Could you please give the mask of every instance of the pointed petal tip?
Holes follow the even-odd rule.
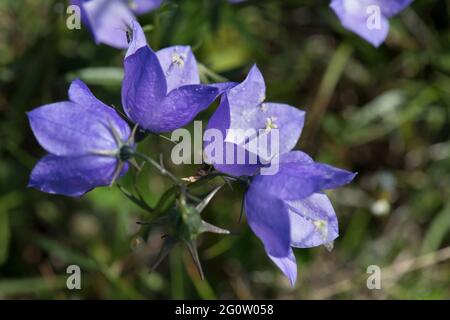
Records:
[[[294,288],[296,284],[297,278],[297,274],[291,276],[289,276],[288,279],[292,288]]]
[[[349,179],[349,183],[353,181],[359,173],[360,172],[350,172]]]

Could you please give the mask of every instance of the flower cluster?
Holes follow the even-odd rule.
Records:
[[[295,149],[301,134],[305,120],[305,112],[295,107],[280,103],[266,102],[266,88],[264,78],[256,65],[252,67],[247,76],[241,83],[227,82],[208,84],[201,84],[196,58],[189,46],[173,46],[154,52],[147,43],[144,32],[134,16],[155,9],[162,1],[91,0],[72,2],[80,4],[85,15],[84,22],[92,32],[97,42],[127,49],[124,59],[124,76],[121,93],[124,116],[96,98],[81,80],[73,81],[69,89],[69,100],[42,106],[28,113],[31,128],[39,143],[49,154],[40,160],[32,171],[29,185],[44,192],[78,197],[96,187],[111,185],[128,171],[131,165],[140,171],[136,158],[141,159],[156,168],[160,174],[171,179],[175,185],[162,196],[160,202],[154,209],[147,205],[142,196],[137,197],[121,187],[127,197],[151,213],[163,216],[154,223],[162,223],[171,229],[154,266],[158,265],[175,243],[181,242],[187,245],[202,275],[195,239],[203,232],[212,232],[226,234],[230,232],[207,223],[201,217],[201,212],[219,190],[220,186],[205,196],[196,195],[194,190],[219,175],[229,182],[238,182],[246,186],[244,204],[247,220],[251,229],[261,241],[268,256],[294,285],[297,277],[297,267],[293,248],[307,248],[323,245],[330,249],[338,235],[338,219],[331,203],[324,191],[337,188],[349,183],[355,178],[355,173],[316,162],[308,155]],[[192,122],[198,114],[209,107],[216,99],[221,101],[208,122],[208,129],[218,130],[224,138],[220,143],[225,153],[206,160],[210,166],[206,172],[191,179],[179,179],[165,168],[163,164],[137,151],[136,130],[158,134],[173,131]],[[412,0],[333,0],[331,5],[345,27],[355,32],[376,46],[383,42],[388,32],[388,18],[403,10]],[[370,5],[380,8],[380,29],[368,28],[366,18]],[[246,159],[255,158],[257,162],[237,161],[240,154]],[[211,149],[212,141],[204,140],[204,150]],[[125,21],[126,31],[115,24]],[[266,144],[260,144],[261,137],[265,137]]]

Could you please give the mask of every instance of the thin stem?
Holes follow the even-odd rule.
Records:
[[[228,81],[228,79],[216,73],[204,65],[200,63],[197,63],[199,71],[200,74],[204,74],[206,76],[210,79],[216,82],[224,82]]]
[[[175,145],[178,143],[172,140],[168,137],[167,137],[162,134],[154,133],[152,132],[148,132],[163,139]]]
[[[146,155],[139,152],[135,152],[135,156],[139,157],[154,167],[159,171],[160,175],[165,176],[169,178],[178,186],[183,187],[184,183],[178,178],[164,167],[161,162],[161,164],[160,164],[156,161],[150,157]]]

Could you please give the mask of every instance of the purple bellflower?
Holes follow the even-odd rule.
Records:
[[[223,154],[224,158],[217,162],[211,161],[215,168],[222,172],[236,176],[251,176],[265,163],[270,162],[272,154],[272,141],[278,144],[278,153],[286,153],[294,148],[300,136],[304,124],[305,112],[285,104],[265,102],[265,93],[266,89],[264,79],[256,64],[252,68],[243,82],[227,91],[222,97],[220,105],[208,122],[207,129],[215,129],[220,130],[224,138]],[[226,161],[226,151],[231,143],[234,148],[234,159],[230,163]],[[251,148],[253,139],[262,141],[264,137],[267,141],[266,150],[262,150],[258,142],[255,142],[256,148]],[[236,157],[240,153],[245,154],[246,163],[238,164]],[[257,156],[257,163],[252,163],[248,161],[251,155]],[[277,129],[278,136],[272,137],[272,129]],[[252,130],[257,133],[253,136],[245,134]],[[205,151],[210,143],[205,141]]]
[[[380,46],[383,43],[387,36],[389,31],[389,18],[399,13],[412,3],[413,0],[333,0],[330,5],[338,17],[345,28],[357,34],[376,47]]]
[[[71,83],[69,91],[69,101],[58,102],[42,106],[33,110],[27,114],[33,132],[39,143],[49,154],[42,158],[35,166],[30,177],[29,186],[47,193],[77,197],[98,186],[110,185],[128,170],[128,162],[134,150],[134,140],[133,135],[127,123],[117,114],[115,110],[107,106],[96,98],[82,81],[76,80]]]
[[[332,241],[338,237],[338,221],[330,200],[322,191],[328,189],[333,189],[351,182],[356,174],[324,164],[316,163],[307,155],[299,150],[279,155],[279,171],[274,175],[258,175],[253,178],[245,197],[245,209],[248,222],[252,230],[262,241],[267,254],[286,276],[293,287],[297,277],[297,266],[292,247],[299,248],[307,248],[322,245],[332,248]]]
[[[72,0],[71,3],[80,7],[82,21],[92,34],[97,44],[102,43],[120,49],[124,49],[128,48],[129,37],[128,30],[132,22],[136,19],[135,15],[141,15],[156,9],[161,5],[162,0]]]
[[[297,275],[297,267],[292,247],[305,248],[323,245],[329,246],[338,235],[338,224],[336,215],[329,199],[322,191],[328,189],[333,189],[348,183],[354,178],[356,174],[324,164],[316,163],[307,155],[300,151],[292,151],[300,137],[306,113],[288,105],[265,102],[265,88],[264,79],[255,65],[242,83],[228,90],[222,97],[221,104],[208,122],[208,129],[219,129],[226,138],[224,144],[234,144],[235,149],[244,148],[248,155],[253,151],[245,147],[253,137],[246,136],[240,141],[234,137],[228,141],[230,129],[262,129],[263,134],[268,134],[278,129],[278,136],[273,136],[279,141],[272,141],[269,136],[269,143],[279,143],[278,154],[270,160],[279,164],[276,173],[268,175],[258,174],[259,169],[269,166],[271,163],[243,164],[235,164],[212,163],[217,170],[235,176],[252,176],[244,199],[246,216],[251,229],[261,240],[268,255],[294,285]],[[205,142],[205,151],[209,144]]]
[[[125,74],[122,86],[122,103],[124,110],[129,118],[143,129],[154,133],[169,132],[184,126],[191,122],[199,112],[205,109],[226,89],[235,83],[221,83],[213,85],[201,85],[196,60],[189,46],[175,46],[162,49],[155,53],[146,43],[145,36],[139,24],[134,21],[132,38],[124,62],[124,68]]]

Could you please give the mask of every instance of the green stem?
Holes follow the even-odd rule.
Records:
[[[225,82],[229,81],[228,79],[216,73],[208,68],[204,65],[200,63],[197,63],[200,75],[201,74],[203,74],[215,82]]]
[[[185,186],[183,182],[173,174],[169,171],[161,164],[160,164],[156,161],[150,157],[146,155],[139,152],[135,152],[134,155],[142,159],[154,167],[158,170],[161,176],[165,176],[172,180],[177,186],[183,187]]]

